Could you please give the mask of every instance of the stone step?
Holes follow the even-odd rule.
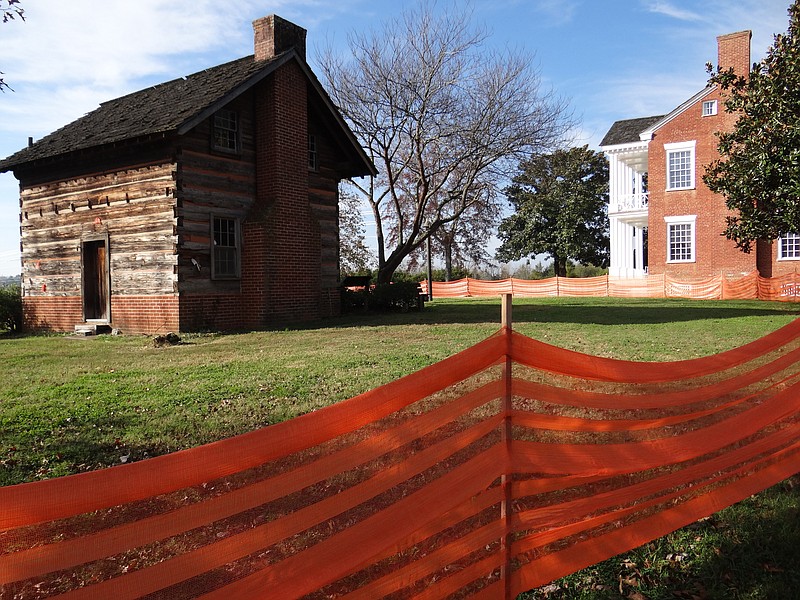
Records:
[[[75,325],[74,330],[76,335],[91,336],[91,335],[106,334],[111,333],[112,329],[110,325],[103,323],[83,323]]]

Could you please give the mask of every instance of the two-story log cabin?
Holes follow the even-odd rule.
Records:
[[[305,61],[305,30],[274,15],[254,21],[255,54],[103,103],[99,108],[0,162],[0,172],[13,171],[20,183],[21,256],[24,317],[27,328],[66,331],[89,324],[118,328],[125,332],[255,329],[339,313],[338,266],[338,184],[341,179],[372,174],[374,167]]]

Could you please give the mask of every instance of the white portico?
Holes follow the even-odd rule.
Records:
[[[647,178],[648,166],[648,141],[640,140],[640,133],[660,120],[661,116],[616,121],[599,146],[609,159],[609,175],[610,179],[608,212],[610,225],[610,258],[609,275],[613,277],[628,278],[644,277],[647,273],[647,242],[648,208]]]

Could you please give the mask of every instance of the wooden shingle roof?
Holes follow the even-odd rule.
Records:
[[[239,59],[102,103],[97,109],[46,136],[29,146],[0,161],[0,172],[5,172],[25,164],[102,146],[158,135],[183,134],[290,60],[296,60],[333,118],[342,137],[348,141],[354,161],[353,175],[375,174],[375,168],[313,73],[293,48],[269,60],[256,61],[253,55]]]
[[[102,103],[97,109],[44,137],[32,145],[0,161],[0,172],[7,171],[20,164],[61,155],[76,151],[151,135],[175,132],[186,122],[264,70],[271,71],[270,66],[281,58],[268,61],[257,62],[250,56],[211,68]]]
[[[600,143],[600,147],[636,142],[640,141],[639,134],[663,118],[663,115],[623,120],[618,121],[613,124]]]

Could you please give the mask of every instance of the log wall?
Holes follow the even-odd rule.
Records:
[[[176,166],[171,160],[142,164],[110,172],[98,172],[73,178],[22,187],[20,205],[22,268],[22,287],[25,300],[27,325],[32,328],[68,330],[83,321],[81,298],[81,246],[83,241],[107,236],[110,261],[110,291],[112,299],[121,296],[150,296],[169,297],[177,294],[177,244],[173,174]],[[111,322],[123,330],[139,330],[125,316],[124,310],[118,316],[113,309],[119,302],[112,302]]]
[[[310,99],[308,83],[296,63],[289,63],[225,106],[238,114],[239,147],[236,152],[215,151],[212,146],[213,116],[184,134],[137,141],[43,165],[27,165],[25,173],[16,173],[22,182],[20,207],[23,289],[27,323],[30,328],[69,330],[83,321],[82,242],[107,238],[110,276],[110,324],[126,333],[260,328],[333,315],[340,313],[339,278],[338,184],[343,165],[351,164],[316,99]],[[212,277],[213,216],[235,219],[239,223],[240,277],[220,278]],[[317,168],[308,168],[308,133],[315,134],[317,149]]]

